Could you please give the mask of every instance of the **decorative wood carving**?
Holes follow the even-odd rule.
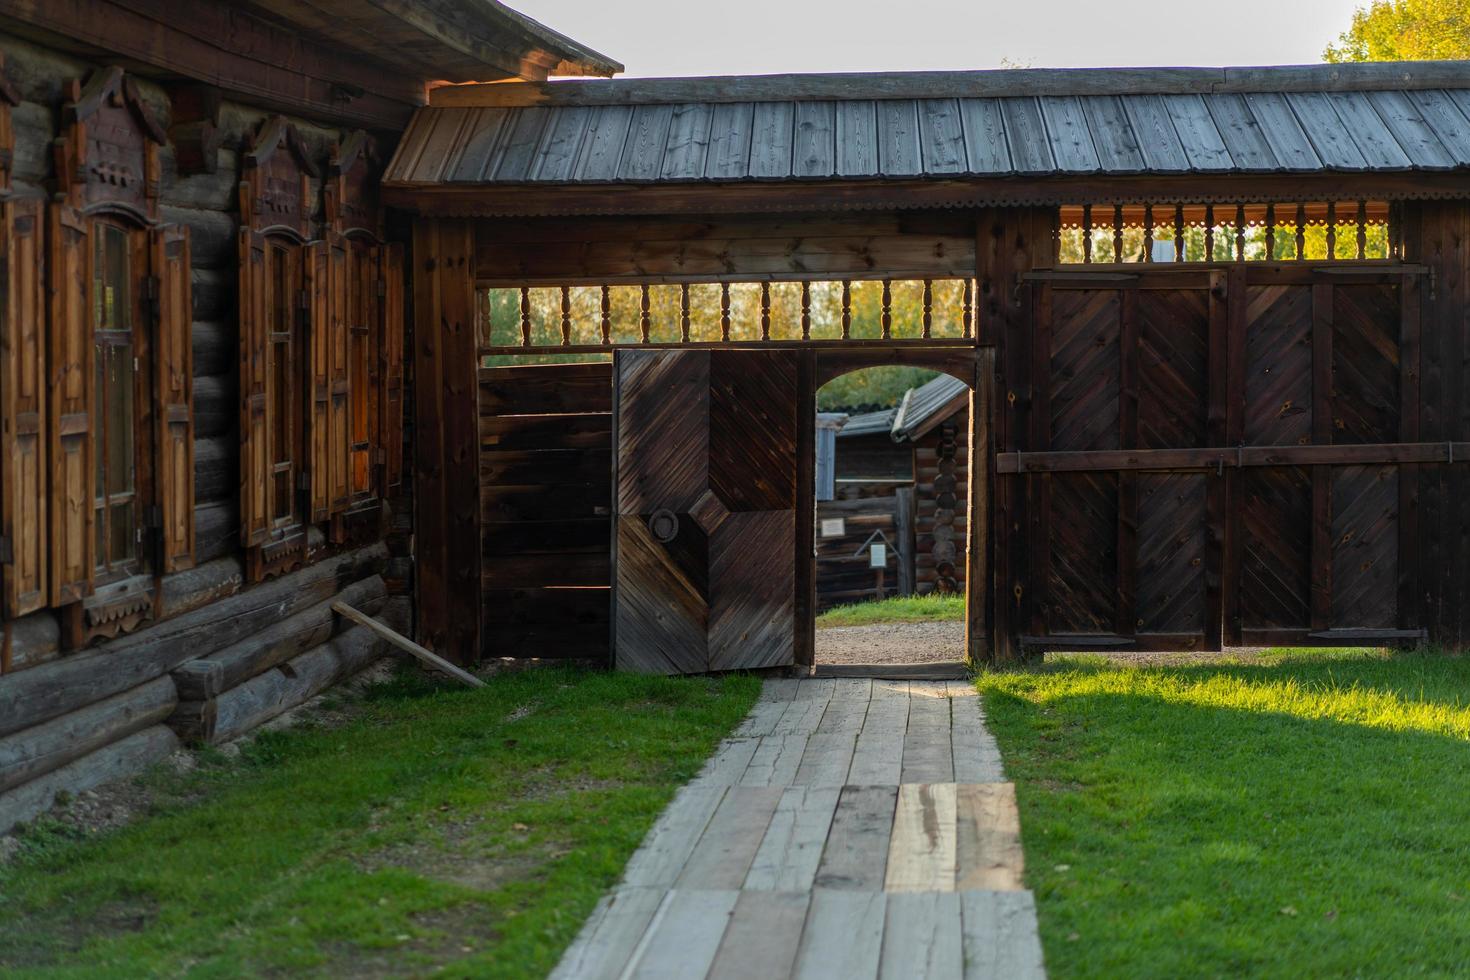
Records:
[[[158,147],[166,141],[166,134],[138,93],[134,82],[117,65],[96,71],[84,87],[78,79],[68,83],[68,99],[63,108],[63,133],[55,145],[59,190],[67,203],[85,212],[104,207],[128,211],[140,220],[151,223],[157,220],[159,185]]]
[[[303,241],[312,238],[309,181],[320,175],[296,129],[283,116],[274,116],[263,123],[253,144],[246,152],[240,189],[241,224],[259,231],[289,230]]]
[[[334,148],[324,189],[326,220],[333,232],[340,234],[367,233],[380,242],[383,237],[383,212],[379,198],[379,184],[382,173],[382,162],[376,142],[368,133],[359,130],[353,133],[340,145]]]

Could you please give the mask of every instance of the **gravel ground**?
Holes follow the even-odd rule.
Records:
[[[956,621],[924,622],[823,628],[816,630],[816,663],[823,664],[906,664],[962,661],[965,657],[964,624]],[[1119,665],[1146,666],[1180,666],[1254,660],[1265,648],[1233,648],[1220,652],[1086,652],[1091,656],[1100,656]],[[1068,654],[1048,652],[1045,657],[1049,663]]]
[[[951,621],[929,622],[822,628],[816,631],[816,662],[820,664],[884,664],[949,662],[965,659],[965,632],[963,623]]]

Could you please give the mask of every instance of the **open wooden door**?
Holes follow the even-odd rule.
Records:
[[[618,351],[614,371],[615,502],[613,628],[614,664],[620,669],[669,675],[793,664],[796,634],[797,492],[797,354],[790,351]]]

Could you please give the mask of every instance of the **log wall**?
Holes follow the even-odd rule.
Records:
[[[246,588],[239,543],[239,431],[237,268],[238,193],[243,148],[267,113],[225,100],[214,119],[219,138],[212,160],[188,160],[192,148],[175,144],[170,92],[142,77],[133,79],[141,96],[171,136],[160,152],[160,219],[189,228],[191,240],[195,527],[195,568],[162,578],[154,623],[88,650],[63,651],[58,615],[51,609],[8,623],[9,653],[0,682],[0,833],[48,808],[57,791],[77,792],[160,760],[187,738],[216,741],[234,737],[385,655],[382,643],[342,628],[329,603],[340,597],[406,631],[409,627],[411,495],[388,502],[382,529],[357,539],[351,549],[329,546],[316,529],[310,531],[308,565],[293,574]],[[48,198],[54,182],[52,145],[58,135],[65,84],[102,66],[7,34],[0,34],[7,76],[23,99],[12,114],[16,140],[11,192],[20,197]],[[290,118],[312,158],[325,166],[332,146],[349,133],[300,117]],[[312,212],[320,213],[322,186],[311,181]],[[207,732],[190,719],[205,714],[217,719]]]
[[[914,444],[916,509],[916,590],[920,595],[935,591],[963,594],[965,590],[966,549],[968,521],[968,409],[963,409],[933,428]]]

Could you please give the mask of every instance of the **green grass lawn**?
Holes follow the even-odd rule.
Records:
[[[818,628],[932,621],[960,621],[964,619],[965,599],[964,595],[946,595],[931,594],[922,596],[898,597],[834,607],[822,613],[815,622]]]
[[[154,776],[154,813],[117,832],[80,840],[43,825],[26,834],[24,851],[0,872],[0,975],[70,976],[424,975],[443,965],[447,976],[532,977],[546,974],[677,788],[745,714],[759,692],[757,678],[678,679],[540,669],[496,677],[482,690],[449,689],[409,676],[371,689],[346,710],[346,724],[309,726],[262,734],[235,760],[211,752],[191,774]]]
[[[1311,977],[1465,976],[1470,970],[1470,659],[1430,655],[1279,651],[1243,663],[1146,668],[1111,666],[1097,658],[1065,658],[1030,671],[983,674],[978,681],[991,725],[1017,787],[1030,886],[1037,895],[1047,964],[1054,977],[1149,977],[1256,976]]]

